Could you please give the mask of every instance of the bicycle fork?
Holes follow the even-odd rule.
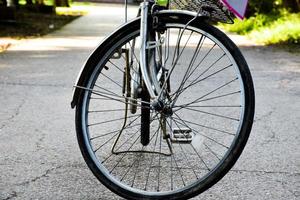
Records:
[[[160,98],[162,93],[162,89],[159,83],[157,75],[154,71],[155,66],[149,66],[149,62],[147,59],[147,50],[159,47],[161,41],[156,41],[154,37],[154,41],[149,41],[149,28],[148,30],[149,24],[149,15],[150,11],[149,10],[150,6],[149,2],[143,1],[140,6],[141,10],[141,14],[140,37],[141,41],[140,54],[140,67],[143,80],[144,83],[148,92],[149,96],[153,103],[151,104],[152,108],[157,109],[156,105],[160,102]],[[166,127],[166,118],[163,113],[161,116],[160,124],[163,128],[162,129],[163,136],[167,143],[171,154],[173,153],[169,139],[169,135],[167,134]],[[154,60],[155,63],[155,57]]]
[[[141,74],[145,86],[148,91],[151,101],[152,99],[151,107],[156,110],[161,110],[166,106],[163,100],[165,97],[165,89],[168,85],[170,76],[163,78],[167,73],[163,66],[163,60],[161,47],[165,41],[164,42],[164,37],[161,37],[160,33],[154,33],[152,29],[149,29],[149,22],[158,23],[158,19],[156,16],[152,16],[153,13],[151,13],[150,8],[152,5],[151,3],[144,1],[140,6],[141,11],[140,38],[140,66]],[[162,79],[166,80],[162,83],[160,82],[161,78]],[[158,61],[155,59],[157,58],[161,59]],[[152,62],[151,65],[149,64],[151,59]],[[146,59],[148,55],[148,60]],[[158,62],[159,64],[155,63]]]
[[[146,60],[147,43],[148,25],[149,4],[149,2],[143,1],[145,2],[142,2],[140,7],[141,9],[141,21],[140,36],[141,40],[140,57],[140,66],[143,80],[148,91],[150,98],[153,99],[157,98],[157,97],[153,88],[152,89],[152,85],[148,71],[148,64]]]

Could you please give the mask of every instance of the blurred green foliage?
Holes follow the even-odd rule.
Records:
[[[283,15],[271,23],[265,26],[256,29],[252,29],[254,30],[248,35],[259,43],[270,44],[291,43],[300,45],[300,15],[298,14],[293,13],[293,14],[288,13],[288,14]]]
[[[284,43],[293,44],[300,44],[300,0],[249,0],[249,6],[247,12],[247,18],[243,21],[235,18],[233,25],[220,25],[220,27],[228,31],[233,32],[247,36],[259,43],[266,44],[280,44]]]
[[[2,5],[7,6],[8,3],[11,7],[13,3],[13,6],[17,7],[27,5],[27,6],[34,5],[40,5],[57,6],[64,6],[69,7],[69,4],[73,1],[71,0],[0,0],[0,6]]]

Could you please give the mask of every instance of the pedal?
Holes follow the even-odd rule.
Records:
[[[171,137],[171,142],[176,143],[191,143],[193,138],[193,135],[191,129],[185,128],[173,128],[173,130],[170,139]]]

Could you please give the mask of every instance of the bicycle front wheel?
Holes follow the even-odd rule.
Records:
[[[159,56],[158,79],[163,87],[163,103],[167,109],[157,110],[150,106],[152,99],[142,97],[144,85],[138,69],[139,59],[139,20],[133,21],[106,40],[100,50],[95,52],[92,56],[93,61],[88,63],[90,69],[82,86],[79,101],[76,108],[76,126],[78,141],[84,158],[94,175],[107,187],[114,192],[128,199],[186,199],[194,196],[206,190],[223,177],[234,164],[240,155],[246,143],[252,126],[254,111],[254,91],[250,73],[244,58],[238,49],[225,34],[212,26],[203,22],[186,25],[187,20],[183,18],[166,16],[158,29],[161,43],[160,50],[155,53],[157,61]],[[143,108],[149,111],[149,139],[145,144],[141,144],[141,117]],[[133,112],[130,107],[135,107]]]

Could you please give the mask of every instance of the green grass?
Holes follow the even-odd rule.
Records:
[[[260,44],[300,44],[300,13],[292,14],[286,11],[282,11],[281,13],[277,15],[271,14],[267,15],[259,14],[255,16],[249,18],[243,21],[235,19],[235,25],[220,25],[220,27],[228,31],[233,32],[244,35],[246,35],[255,41]]]
[[[76,16],[85,15],[89,12],[88,7],[83,7],[79,6],[81,7],[71,5],[71,7],[56,7],[56,14],[59,15],[67,15]]]

